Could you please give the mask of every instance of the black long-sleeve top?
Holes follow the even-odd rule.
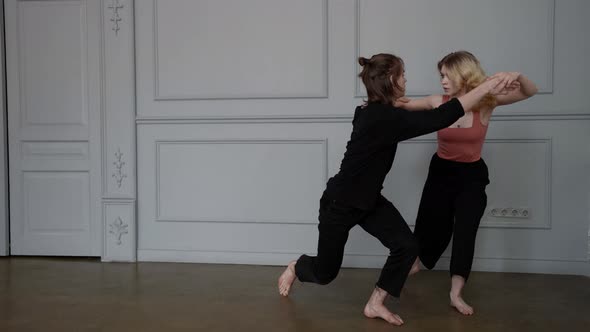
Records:
[[[383,182],[393,163],[397,148],[398,142],[437,131],[450,125],[464,115],[463,107],[458,99],[454,98],[434,109],[422,111],[409,111],[384,104],[370,103],[364,107],[360,106],[356,108],[353,120],[353,129],[338,173],[329,180],[324,195],[347,205],[366,210],[372,209],[383,188]]]

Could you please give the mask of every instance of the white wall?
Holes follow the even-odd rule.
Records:
[[[4,3],[0,0],[0,256],[5,256],[9,254],[9,238],[7,202],[7,177],[6,179],[7,170],[6,153],[7,155],[6,145],[6,118],[5,73],[4,62],[5,64],[4,37],[4,17],[3,13]]]
[[[587,272],[590,165],[590,111],[586,97],[590,74],[586,61],[590,56],[587,36],[590,7],[585,0],[467,1],[463,0],[395,2],[387,0],[297,1],[255,0],[246,2],[235,0],[204,1],[159,0],[135,3],[135,23],[137,110],[138,259],[143,260],[268,264],[283,264],[302,253],[315,253],[317,242],[317,203],[328,177],[336,173],[351,129],[350,122],[354,107],[362,102],[363,90],[356,77],[359,70],[355,57],[390,51],[405,58],[410,95],[439,92],[436,61],[452,49],[468,49],[478,55],[487,71],[519,70],[537,82],[542,92],[530,100],[498,110],[492,121],[483,155],[490,168],[492,184],[488,187],[489,207],[479,232],[475,268],[480,270],[579,273]],[[427,166],[435,145],[432,135],[401,144],[394,168],[386,180],[384,194],[396,204],[409,224],[413,224]],[[376,241],[359,230],[353,231],[346,249],[345,266],[381,266],[387,251]],[[493,217],[491,208],[526,208],[530,213],[528,218]]]
[[[586,195],[588,198],[588,217],[587,215],[588,221],[588,257],[589,265],[587,275],[590,276],[590,190]],[[584,78],[582,85],[587,87],[590,86],[590,75],[588,75],[588,70],[587,66],[583,66],[587,69],[586,70]],[[585,1],[581,12],[586,13],[590,12],[590,2]],[[586,42],[584,45],[584,54],[590,54],[590,43]],[[585,175],[589,177],[590,175]]]

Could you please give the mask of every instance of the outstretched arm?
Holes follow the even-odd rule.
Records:
[[[438,95],[431,95],[423,98],[411,99],[404,97],[397,99],[394,106],[396,107],[405,109],[411,111],[417,111],[434,109],[440,105],[442,101],[442,96]]]
[[[449,126],[464,115],[464,109],[460,101],[454,98],[449,101],[432,110],[426,110],[413,112],[409,111],[401,110],[397,113],[397,118],[395,119],[396,129],[392,131],[395,141],[402,141],[434,132]]]
[[[401,141],[434,132],[447,127],[464,115],[464,109],[472,109],[485,95],[490,94],[496,95],[505,91],[506,84],[502,78],[493,77],[487,80],[466,94],[458,98],[454,98],[434,109],[417,112],[402,112],[398,113],[398,117],[394,122],[398,129],[393,131],[395,141]]]
[[[527,99],[534,95],[538,92],[538,89],[534,82],[533,82],[524,75],[518,72],[501,72],[493,75],[492,77],[498,77],[502,79],[509,86],[514,82],[518,82],[521,88],[510,91],[504,95],[500,95],[496,96],[497,103],[500,107],[500,105],[507,105]]]

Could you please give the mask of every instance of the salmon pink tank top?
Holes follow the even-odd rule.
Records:
[[[482,146],[487,132],[487,127],[481,123],[480,112],[473,112],[473,123],[471,127],[467,128],[448,128],[442,129],[437,132],[438,146],[437,154],[440,158],[460,162],[473,162],[478,161],[481,157]],[[443,103],[449,100],[450,96],[443,95]]]

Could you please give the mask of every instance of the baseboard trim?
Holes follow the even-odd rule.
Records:
[[[235,252],[219,251],[195,251],[173,250],[149,250],[138,250],[138,261],[149,262],[170,262],[193,263],[227,264],[262,265],[273,265],[284,266],[290,261],[298,258],[300,254],[288,253]],[[586,260],[556,260],[522,259],[480,258],[475,258],[473,266],[473,271],[500,272],[533,273],[579,275],[590,276],[590,263]],[[343,267],[360,268],[381,268],[387,256],[381,255],[348,254],[344,256]],[[444,257],[436,265],[435,270],[447,270],[451,259]]]
[[[474,260],[472,269],[475,271],[496,272],[534,273],[548,274],[579,275],[590,276],[590,265],[588,261],[551,260],[527,260],[519,259],[515,260],[509,259],[484,259],[480,258]],[[448,270],[450,263],[450,258],[442,258],[434,269],[443,270]]]
[[[291,253],[273,253],[251,252],[215,251],[200,251],[178,250],[167,250],[141,249],[137,251],[138,257],[138,261],[151,262],[166,262],[189,263],[233,264],[256,265],[285,265],[290,261],[298,258],[299,255]]]

